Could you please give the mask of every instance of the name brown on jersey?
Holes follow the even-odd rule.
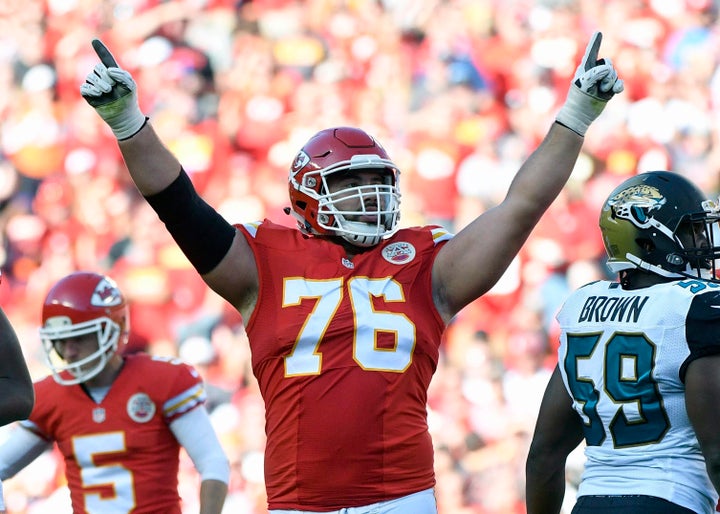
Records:
[[[628,322],[633,323],[637,322],[643,308],[650,296],[611,297],[603,296],[590,296],[586,300],[581,310],[578,318],[578,322],[604,322],[611,321]]]

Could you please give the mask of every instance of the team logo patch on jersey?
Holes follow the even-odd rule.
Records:
[[[344,257],[341,260],[342,265],[349,269],[354,269],[354,263],[348,259]]]
[[[415,249],[412,244],[405,242],[395,242],[383,248],[382,255],[384,259],[393,264],[402,265],[410,262],[415,259],[416,253]]]
[[[148,395],[144,393],[137,393],[128,400],[127,407],[127,412],[131,419],[138,423],[145,423],[151,420],[156,411],[156,407]]]

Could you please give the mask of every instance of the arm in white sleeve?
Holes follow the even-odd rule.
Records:
[[[53,443],[46,440],[20,425],[13,429],[8,437],[0,447],[0,481],[14,476],[19,471],[25,467],[47,450],[51,448]]]
[[[172,422],[169,426],[179,443],[183,446],[198,472],[203,480],[213,479],[229,484],[230,469],[229,462],[215,432],[206,409],[200,406],[185,414]]]

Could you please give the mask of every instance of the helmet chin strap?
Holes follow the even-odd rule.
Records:
[[[361,222],[355,222],[343,220],[342,224],[343,228],[356,232],[353,234],[345,232],[338,234],[344,239],[355,246],[364,247],[371,247],[377,245],[382,239],[384,234],[382,235],[374,234],[362,235],[358,233],[369,227],[375,227],[375,225]]]
[[[672,272],[655,265],[648,263],[629,253],[627,253],[625,257],[629,261],[636,265],[637,268],[668,278],[682,278],[701,279],[712,280],[710,270],[691,268],[688,262],[687,267],[688,269],[684,272]]]
[[[629,261],[633,263],[637,268],[654,273],[663,277],[670,278],[684,278],[688,276],[678,273],[669,271],[662,268],[656,265],[651,264],[629,253],[627,253],[625,257]]]

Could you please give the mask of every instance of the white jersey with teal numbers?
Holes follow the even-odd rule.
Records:
[[[683,363],[708,350],[709,345],[720,346],[720,287],[715,284],[693,280],[683,280],[635,290],[623,290],[616,282],[600,281],[581,288],[568,298],[557,317],[562,330],[559,352],[559,368],[576,410],[584,422],[586,464],[577,495],[648,495],[663,498],[698,513],[714,513],[718,497],[708,477],[703,457],[686,412],[684,402]],[[709,353],[720,352],[713,347]]]

